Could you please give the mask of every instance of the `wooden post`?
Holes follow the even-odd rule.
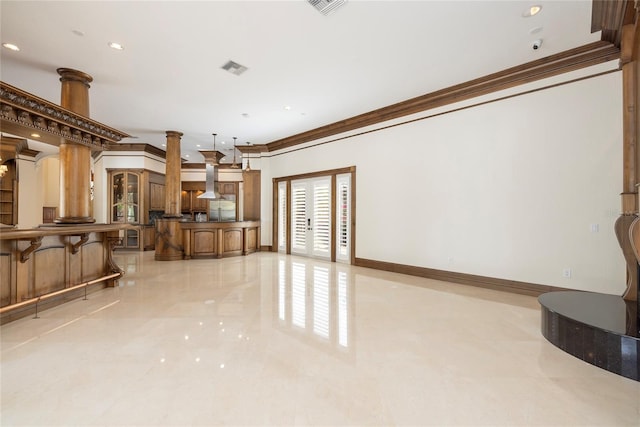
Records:
[[[640,97],[640,81],[638,61],[640,57],[640,26],[636,20],[635,24],[623,25],[621,35],[621,63],[623,86],[623,177],[622,214],[615,223],[615,231],[627,264],[627,287],[623,295],[624,299],[630,301],[638,301],[639,288],[638,265],[639,260],[634,252],[634,243],[630,236],[632,225],[638,216],[638,185],[640,185],[640,151],[637,145],[640,140],[640,115],[638,104]]]
[[[184,250],[182,238],[182,231],[179,223],[182,218],[181,209],[181,165],[180,146],[181,132],[173,131],[166,131],[166,161],[165,184],[165,212],[162,219],[156,221],[155,259],[161,261],[182,260],[184,255]]]
[[[166,131],[166,162],[165,185],[165,209],[164,218],[181,218],[181,179],[180,175],[181,171],[180,141],[182,133],[175,131]]]
[[[59,148],[60,170],[60,204],[59,209],[60,217],[53,221],[59,224],[79,224],[96,222],[91,213],[90,184],[91,176],[91,151],[89,147],[71,142],[67,140],[63,140]],[[88,90],[92,77],[82,72],[66,68],[59,68],[57,71],[60,76],[61,86],[61,106],[78,114],[89,117],[89,99]]]

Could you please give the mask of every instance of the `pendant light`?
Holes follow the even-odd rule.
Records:
[[[238,169],[239,167],[237,163],[236,162],[236,141],[237,137],[233,137],[234,142],[234,146],[233,150],[234,150],[233,162],[230,168],[234,169]]]
[[[247,162],[245,170],[246,171],[248,172],[251,171],[250,162],[250,153],[247,153]],[[246,142],[247,145],[250,145],[250,142]]]

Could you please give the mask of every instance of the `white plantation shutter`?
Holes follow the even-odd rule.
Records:
[[[286,237],[287,233],[286,226],[286,182],[279,182],[278,185],[278,252],[286,252]]]
[[[314,255],[327,257],[330,255],[331,229],[331,195],[330,180],[322,179],[313,182],[313,221],[312,225],[313,231],[313,251]]]
[[[303,253],[307,253],[307,241],[306,237],[307,225],[306,187],[305,183],[292,183],[291,188],[291,236],[292,252]]]
[[[336,260],[350,262],[350,232],[351,210],[350,175],[346,174],[337,176],[336,185],[337,196],[336,229],[337,247]]]

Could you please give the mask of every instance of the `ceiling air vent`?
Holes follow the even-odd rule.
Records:
[[[347,0],[307,0],[309,4],[310,4],[320,12],[325,15],[327,15],[342,5],[346,3]]]
[[[246,71],[248,68],[233,61],[229,60],[228,62],[224,64],[221,68],[233,74],[238,75],[239,75]]]

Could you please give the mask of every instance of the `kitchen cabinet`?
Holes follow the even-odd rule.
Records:
[[[140,190],[141,172],[125,171],[112,171],[110,175],[110,222],[134,225],[140,224],[141,198]],[[129,249],[140,249],[140,227],[133,228],[124,230],[124,237],[121,244],[118,248]]]

